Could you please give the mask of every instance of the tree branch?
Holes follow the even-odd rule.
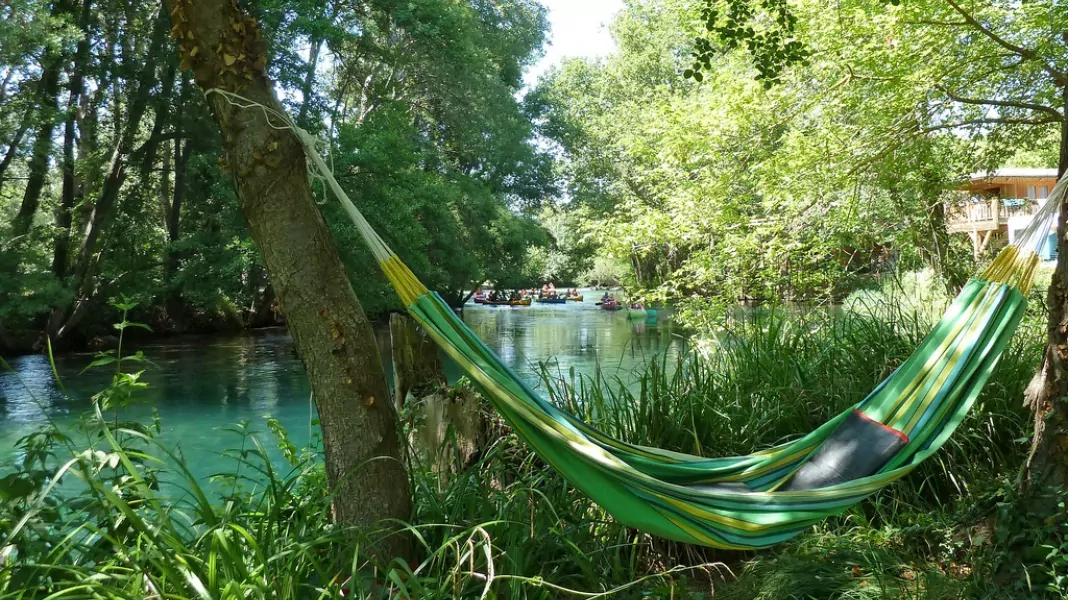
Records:
[[[944,26],[954,27],[955,26],[970,26],[971,24],[967,21],[962,21],[958,22],[950,21],[926,20],[918,20],[916,21],[904,21],[903,23],[907,25],[921,25]]]
[[[133,160],[139,159],[142,155],[154,145],[169,140],[188,140],[193,138],[188,132],[177,130],[173,130],[168,132],[157,134],[152,136],[139,147],[131,152],[129,156]]]
[[[959,96],[947,88],[942,86],[936,86],[936,88],[942,91],[953,101],[967,104],[1026,109],[1047,114],[1053,117],[1058,121],[1062,121],[1064,117],[1060,112],[1053,108],[1045,105],[1034,103],[1007,100],[979,99]]]
[[[894,141],[869,157],[856,163],[848,172],[849,175],[854,175],[862,169],[904,145],[908,140],[931,133],[975,125],[1039,125],[1057,123],[1060,119],[1048,118],[1034,119],[1008,118],[981,118],[955,122],[915,129],[911,131],[901,130],[891,137]]]
[[[915,130],[914,134],[923,134],[943,130],[952,129],[974,125],[1039,125],[1056,123],[1062,120],[1058,114],[1058,118],[1051,117],[1047,118],[1023,119],[1025,118],[980,118],[960,121],[922,128]]]
[[[1041,63],[1043,69],[1053,77],[1056,83],[1062,86],[1068,85],[1068,75],[1054,68],[1044,61],[1032,50],[1015,44],[1003,38],[985,26],[954,0],[945,1],[969,24],[995,43],[1024,58]]]

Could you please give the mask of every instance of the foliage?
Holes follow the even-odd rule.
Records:
[[[267,422],[273,436],[262,440],[247,423],[226,429],[235,449],[220,458],[220,476],[208,483],[193,478],[180,452],[157,443],[160,424],[105,419],[98,399],[111,396],[120,379],[96,398],[93,410],[72,430],[49,426],[19,442],[20,458],[0,480],[0,596],[43,597],[52,592],[118,598],[250,595],[289,598],[393,593],[413,598],[519,597],[550,598],[608,591],[616,598],[674,597],[685,598],[915,598],[978,597],[1006,589],[997,578],[1008,567],[1014,595],[1039,597],[1063,572],[1057,553],[1060,522],[1037,526],[1004,487],[1024,453],[1028,418],[1017,399],[1029,379],[1042,338],[1041,323],[1030,319],[1002,360],[971,416],[941,453],[903,481],[795,540],[767,552],[741,555],[664,543],[619,525],[542,462],[497,419],[490,416],[481,452],[471,463],[450,455],[444,463],[455,465],[447,476],[438,470],[439,461],[420,462],[423,452],[409,452],[416,504],[411,527],[421,541],[421,554],[410,563],[373,564],[365,551],[377,539],[374,531],[340,531],[324,522],[330,502],[317,448],[296,448],[276,421]],[[929,325],[922,316],[900,313],[895,321],[856,315],[768,313],[737,321],[720,339],[720,352],[709,358],[690,356],[677,365],[653,362],[632,390],[602,377],[545,377],[553,398],[606,431],[640,443],[707,455],[745,453],[788,439],[856,401],[912,350]],[[129,370],[121,349],[93,368]],[[270,444],[278,445],[286,462],[271,461]],[[982,524],[997,518],[996,536]]]
[[[541,81],[531,100],[543,114],[542,132],[561,147],[561,170],[571,202],[565,210],[583,210],[602,254],[630,261],[636,285],[647,296],[677,299],[714,297],[727,304],[740,298],[809,300],[838,299],[872,274],[897,266],[909,269],[929,265],[947,280],[958,279],[957,245],[949,243],[940,217],[941,193],[967,168],[969,141],[953,136],[891,138],[890,129],[912,105],[900,96],[910,83],[882,90],[850,75],[860,64],[844,66],[837,53],[814,56],[804,74],[787,73],[770,89],[753,80],[746,57],[735,51],[718,56],[698,86],[679,77],[687,65],[679,50],[689,48],[696,14],[689,3],[668,0],[631,3],[613,25],[621,51],[602,62],[570,61]],[[809,19],[796,25],[841,51],[837,23],[816,31]],[[895,64],[889,58],[870,56],[864,65]],[[856,22],[857,40],[876,35]]]
[[[841,5],[832,19],[822,3],[733,0],[651,0],[629,3],[612,26],[621,51],[602,61],[570,61],[543,78],[532,97],[542,116],[541,131],[560,148],[560,170],[571,204],[586,212],[602,254],[627,259],[645,296],[682,299],[715,297],[720,304],[747,297],[762,300],[835,300],[887,271],[931,268],[953,294],[976,267],[963,237],[946,233],[943,192],[957,187],[964,174],[1008,164],[1037,167],[1055,164],[1063,141],[1060,136],[1063,40],[1044,25],[1064,16],[1048,5],[1019,12],[993,2],[966,7],[953,2],[915,0],[894,6],[880,0],[864,0]],[[686,79],[700,71],[701,82]]]
[[[108,300],[122,296],[136,298],[143,307],[138,315],[160,332],[211,330],[237,325],[256,326],[277,323],[276,296],[238,208],[216,130],[201,96],[181,69],[167,32],[167,13],[148,3],[131,9],[97,0],[54,2],[24,0],[4,6],[0,45],[0,270],[17,275],[0,280],[0,318],[6,331],[43,330],[62,347],[107,334]],[[547,28],[543,7],[530,0],[493,3],[434,0],[412,4],[383,0],[363,4],[257,1],[249,7],[263,25],[270,68],[288,108],[304,127],[331,140],[326,153],[343,185],[389,242],[422,279],[452,299],[480,281],[516,277],[530,247],[546,246],[548,239],[534,218],[542,201],[554,194],[550,157],[534,144],[532,120],[517,96],[523,70],[538,54]],[[333,202],[324,197],[324,211],[342,245],[358,296],[374,314],[398,307],[397,300]]]
[[[719,52],[729,52],[743,46],[748,52],[757,71],[756,77],[769,89],[788,67],[804,63],[809,51],[796,37],[797,18],[793,13],[785,0],[763,0],[759,3],[749,0],[706,0],[701,8],[701,19],[707,32],[707,37],[698,37],[694,42],[694,66],[684,72],[684,77],[693,78],[698,82],[703,81],[702,70],[711,69],[713,61]],[[721,51],[716,46],[717,42],[723,47]]]

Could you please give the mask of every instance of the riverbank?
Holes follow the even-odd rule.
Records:
[[[129,316],[132,321],[147,325],[148,329],[137,328],[126,331],[127,340],[136,344],[161,343],[167,341],[179,343],[185,336],[216,336],[223,338],[246,332],[251,332],[285,326],[285,319],[276,303],[263,303],[255,310],[240,309],[232,304],[223,302],[213,308],[169,306],[165,304],[136,307]],[[54,354],[87,352],[114,349],[119,340],[112,325],[122,314],[111,306],[101,306],[91,317],[85,319],[59,342],[53,342]],[[0,323],[0,357],[9,358],[31,354],[42,354],[48,352],[43,321],[37,328],[14,330],[6,329]],[[390,311],[369,314],[372,323],[379,329],[387,329]],[[596,293],[598,299],[605,290],[580,289],[591,300]],[[479,305],[470,300],[462,308],[468,310]]]
[[[1021,550],[1060,540],[1061,529],[1036,527],[1014,494],[1014,475],[1026,455],[1030,418],[1019,401],[1040,357],[1043,327],[1039,316],[1029,315],[973,410],[947,446],[902,481],[785,544],[757,553],[724,552],[664,542],[619,524],[545,464],[491,414],[487,414],[474,461],[408,452],[415,501],[412,525],[420,540],[416,558],[374,568],[365,549],[376,537],[368,531],[357,546],[344,533],[324,526],[326,489],[314,450],[302,452],[306,439],[293,426],[287,435],[277,423],[258,436],[262,449],[231,457],[213,470],[239,485],[228,506],[187,496],[182,507],[158,513],[152,505],[173,500],[140,484],[158,467],[149,462],[87,468],[87,490],[117,485],[123,495],[58,497],[40,487],[0,506],[0,534],[11,536],[12,514],[33,514],[30,523],[76,524],[100,535],[92,546],[76,545],[62,536],[62,527],[28,527],[16,537],[17,558],[36,567],[21,570],[19,584],[27,593],[72,588],[142,589],[146,577],[164,593],[185,595],[194,576],[213,597],[229,591],[287,599],[392,588],[393,598],[554,597],[607,593],[619,598],[891,598],[1010,597],[1030,586],[1057,586],[1064,566]],[[607,433],[635,443],[710,456],[742,454],[796,437],[857,401],[913,350],[932,324],[920,314],[889,320],[859,313],[763,316],[729,333],[731,339],[707,359],[691,355],[647,363],[635,386],[621,387],[604,378],[585,378],[582,385],[549,377],[540,384],[556,400]],[[204,434],[226,438],[228,448],[255,448],[245,427],[210,430]],[[203,487],[202,480],[170,462],[162,467],[192,491]],[[109,530],[109,516],[121,513],[138,516],[121,530]],[[485,309],[491,323],[503,323],[521,311]],[[269,487],[248,474],[268,463],[274,464]],[[46,497],[55,497],[56,513],[25,512]],[[61,459],[71,453],[61,441],[45,445]],[[122,455],[97,436],[104,458]],[[418,431],[418,419],[405,419],[408,440]],[[184,579],[165,575],[180,564],[189,572]],[[12,591],[13,580],[0,578],[0,591]],[[287,459],[264,453],[271,447],[281,447]],[[111,548],[124,547],[121,569]],[[28,479],[46,483],[52,471]],[[30,460],[21,469],[40,469]],[[455,465],[446,475],[439,465]]]

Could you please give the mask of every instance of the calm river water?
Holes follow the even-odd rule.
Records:
[[[284,329],[251,332],[235,337],[183,337],[140,347],[154,364],[146,366],[144,379],[152,385],[144,395],[146,404],[129,408],[125,416],[150,420],[153,407],[158,410],[163,424],[162,442],[185,453],[198,477],[207,477],[217,471],[219,454],[240,444],[239,436],[227,431],[228,426],[246,421],[257,431],[265,433],[267,417],[277,418],[289,431],[294,442],[303,446],[313,434],[309,389],[302,366]],[[554,373],[603,374],[633,383],[635,371],[649,361],[666,355],[670,364],[685,344],[666,319],[637,322],[629,320],[625,310],[609,314],[593,304],[599,295],[589,291],[586,302],[526,307],[486,307],[469,305],[464,312],[465,321],[509,364],[533,384],[539,384],[538,365],[546,361]],[[109,381],[111,373],[102,369],[79,374],[92,357],[91,353],[58,356],[57,365],[66,393],[56,383],[45,356],[24,356],[8,360],[14,372],[0,371],[0,465],[14,457],[14,442],[50,419],[69,425],[90,406],[89,398]],[[388,357],[388,335],[379,335],[380,349]],[[263,437],[264,444],[273,448],[273,440]]]

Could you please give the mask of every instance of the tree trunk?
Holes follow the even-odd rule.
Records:
[[[48,175],[50,158],[53,147],[53,135],[58,107],[59,76],[63,66],[62,56],[57,50],[49,50],[46,55],[44,67],[39,84],[39,124],[36,132],[32,154],[29,163],[29,173],[20,208],[13,222],[12,237],[17,237],[27,234],[31,227],[39,205],[42,192]]]
[[[401,409],[409,393],[417,398],[421,398],[441,388],[447,381],[439,358],[436,344],[408,316],[398,313],[392,313],[389,321],[394,382],[394,400],[397,410]]]
[[[164,278],[167,290],[167,313],[173,319],[178,318],[184,309],[181,292],[175,281],[180,265],[180,255],[175,247],[180,235],[180,222],[189,160],[191,156],[191,140],[178,136],[174,141],[173,174],[174,178],[173,187],[168,199],[164,199],[164,220],[167,230],[168,246],[165,259]],[[184,114],[190,83],[183,77],[181,83],[181,90],[175,116],[175,130],[182,133],[185,127]]]
[[[76,130],[76,121],[84,90],[84,77],[89,57],[90,43],[89,24],[92,0],[83,0],[79,22],[82,37],[79,41],[76,49],[72,74],[69,85],[69,96],[65,120],[63,152],[61,198],[55,212],[55,226],[52,269],[53,274],[61,280],[66,276],[69,263],[70,231],[72,224],[72,211],[75,204],[76,190],[75,160]]]
[[[155,23],[145,62],[136,78],[136,87],[125,114],[127,120],[119,127],[118,140],[110,158],[108,171],[95,204],[86,220],[85,227],[72,270],[69,288],[72,293],[71,303],[55,307],[49,317],[46,332],[54,341],[64,337],[76,325],[75,317],[80,317],[96,289],[92,272],[98,261],[97,243],[104,228],[114,215],[119,196],[127,174],[127,162],[150,98],[150,93],[157,81],[156,67],[158,58],[162,53],[166,36],[166,18],[161,15]]]
[[[1053,489],[1068,483],[1068,424],[1065,417],[1065,400],[1068,396],[1068,201],[1061,206],[1057,222],[1057,246],[1058,256],[1047,298],[1050,314],[1047,335],[1047,346],[1041,367],[1028,388],[1026,402],[1034,412],[1034,432],[1031,451],[1026,466],[1025,484],[1034,492]],[[1059,161],[1059,176],[1063,176],[1068,169],[1068,116],[1061,123],[1062,134]],[[1061,89],[1063,105],[1068,112],[1068,87]]]
[[[308,118],[311,107],[315,77],[318,62],[324,41],[322,35],[317,32],[310,38],[310,54],[301,88],[302,96],[302,101],[296,121],[301,128],[309,128]],[[339,8],[339,2],[334,2],[328,18],[332,22],[337,16]]]
[[[8,144],[8,148],[0,162],[0,189],[1,191],[5,180],[5,174],[8,168],[11,164],[21,145],[24,136],[29,127],[30,120],[28,114]]]
[[[394,533],[370,550],[381,560],[409,554],[409,541],[389,519],[407,520],[411,515],[409,483],[401,457],[395,410],[388,396],[384,373],[373,331],[352,289],[331,234],[311,193],[303,148],[293,133],[277,128],[281,122],[268,123],[265,110],[237,107],[219,94],[211,94],[208,101],[221,131],[229,169],[234,177],[240,206],[265,262],[296,347],[306,367],[322,427],[327,477],[332,494],[335,522],[345,526],[390,528]],[[266,55],[258,24],[229,0],[165,0],[183,61],[201,88],[228,90],[279,114],[284,110],[266,73]]]

